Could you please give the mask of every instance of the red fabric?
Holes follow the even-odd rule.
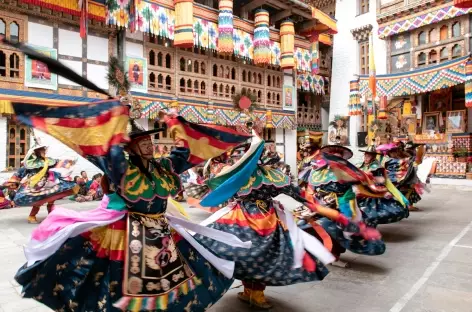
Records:
[[[91,184],[89,189],[94,191],[98,191],[97,190],[99,186],[99,184],[95,179]]]
[[[314,272],[316,268],[316,264],[315,262],[308,253],[305,252],[303,259],[303,266],[307,272]]]

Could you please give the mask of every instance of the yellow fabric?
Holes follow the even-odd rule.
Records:
[[[176,201],[172,199],[169,199],[170,204],[174,206],[180,214],[184,216],[187,219],[189,219],[189,217],[185,210],[185,209],[181,204]]]
[[[312,7],[312,17],[317,20],[318,24],[322,24],[328,28],[333,33],[337,33],[337,26],[336,21],[327,14],[320,10]]]
[[[62,142],[68,142],[67,145],[77,152],[81,153],[79,146],[100,146],[106,143],[114,135],[124,133],[128,123],[128,116],[124,115],[121,115],[113,117],[108,123],[96,126],[87,127],[87,131],[84,131],[84,128],[75,128],[53,125],[54,119],[47,119],[46,132],[57,139]]]
[[[387,178],[386,181],[386,186],[388,190],[393,196],[395,199],[401,203],[403,207],[407,207],[406,206],[403,200],[403,197],[400,192],[393,184],[389,178]]]
[[[4,100],[0,100],[0,114],[14,114],[14,111],[10,101]]]
[[[42,169],[30,179],[30,184],[29,182],[30,187],[35,187],[40,180],[44,177],[47,172],[48,168],[48,158],[46,157],[44,161],[44,165]]]
[[[375,119],[375,116],[373,115],[368,115],[367,126],[368,124],[368,137],[369,145],[375,139],[374,136],[374,132],[370,130],[370,126]]]

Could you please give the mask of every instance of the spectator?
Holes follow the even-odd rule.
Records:
[[[87,171],[81,171],[80,174],[85,183],[87,183],[89,180],[88,176],[86,172]]]

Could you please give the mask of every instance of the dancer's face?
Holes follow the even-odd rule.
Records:
[[[130,149],[136,154],[140,156],[144,159],[148,160],[153,158],[153,145],[150,137],[146,137],[136,142],[131,143]]]
[[[364,156],[364,162],[368,164],[372,162],[375,158],[375,154],[365,153]]]

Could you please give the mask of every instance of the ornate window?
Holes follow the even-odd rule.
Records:
[[[7,149],[7,160],[6,167],[14,169],[15,168],[19,168],[21,162],[24,158],[26,154],[29,149],[30,142],[28,133],[28,129],[26,126],[18,124],[12,120],[8,120],[8,126]]]
[[[6,57],[5,53],[1,50],[0,51],[0,76],[5,77],[6,77],[6,73],[7,69],[6,64]]]
[[[446,40],[448,37],[448,27],[447,25],[443,25],[440,29],[440,40]]]
[[[6,25],[4,20],[2,19],[0,19],[0,35],[4,35],[5,37],[6,33]]]
[[[186,63],[185,58],[181,57],[183,58],[180,58],[180,71],[185,71],[186,69]]]
[[[418,54],[417,59],[417,65],[418,67],[423,66],[426,64],[426,54],[423,52],[422,52]]]
[[[455,22],[454,24],[453,22],[452,29],[452,37],[460,37],[461,35],[461,27],[460,22]]]
[[[172,58],[170,54],[166,54],[165,60],[165,64],[166,68],[170,68],[169,69],[172,67],[171,64]]]
[[[359,42],[359,53],[360,61],[359,59],[360,65],[360,74],[363,75],[369,74],[369,42],[367,41],[362,41],[364,42]]]
[[[149,61],[149,65],[156,65],[155,62],[155,52],[152,50],[150,50],[149,53],[149,58],[148,56]]]
[[[358,13],[359,15],[364,14],[369,12],[369,0],[358,0]]]
[[[440,60],[441,62],[446,61],[447,61],[449,57],[449,53],[447,48],[445,47],[443,47],[440,51]]]
[[[10,41],[13,42],[19,42],[19,25],[15,22],[11,22],[9,28],[10,26]]]
[[[426,44],[426,33],[423,31],[421,31],[418,35],[418,45],[421,45]]]
[[[152,71],[149,76],[149,86],[150,88],[154,88],[156,87],[155,82],[155,75]]]
[[[462,56],[462,48],[459,44],[455,44],[452,48],[452,59],[458,58],[458,57]]]
[[[166,90],[171,90],[172,88],[172,79],[170,75],[167,75],[166,78],[166,83],[165,81],[166,86]]]
[[[438,41],[437,30],[434,28],[429,31],[429,43]]]
[[[429,53],[429,64],[434,64],[438,63],[438,56],[436,51],[435,50],[431,50]]]

